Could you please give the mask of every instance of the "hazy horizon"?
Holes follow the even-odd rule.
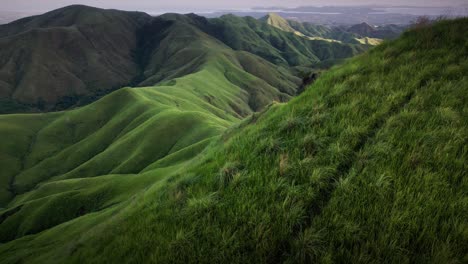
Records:
[[[234,3],[230,1],[200,0],[195,5],[194,1],[186,0],[173,0],[168,3],[156,3],[151,0],[136,0],[132,1],[124,0],[83,0],[79,1],[67,0],[44,0],[40,1],[22,0],[17,0],[12,2],[2,3],[2,7],[0,7],[0,11],[14,11],[23,12],[28,11],[30,12],[35,11],[39,12],[46,11],[74,4],[81,4],[104,8],[111,8],[127,10],[149,11],[154,10],[173,10],[196,11],[221,9],[232,10],[245,8],[279,6],[284,7],[315,6],[361,6],[365,5],[388,6],[409,6],[432,7],[445,7],[466,5],[466,1],[462,0],[434,0],[430,1],[420,0],[413,1],[395,0],[389,0],[383,5],[381,1],[371,0],[333,0],[329,1],[319,0],[292,0],[287,2],[275,0],[270,1],[258,0],[238,0]]]

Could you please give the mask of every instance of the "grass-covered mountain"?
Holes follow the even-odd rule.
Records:
[[[75,96],[90,96],[126,85],[139,73],[138,65],[134,59],[133,50],[137,50],[137,31],[152,18],[147,14],[108,10],[104,10],[82,6],[72,6],[47,13],[43,15],[25,18],[5,25],[0,25],[0,99],[2,103],[2,112],[10,112],[27,111],[31,108],[46,110],[56,106],[72,104]]]
[[[295,34],[304,38],[320,40],[331,42],[338,42],[353,43],[355,44],[360,43],[355,39],[359,36],[336,27],[332,27],[321,25],[317,25],[309,23],[303,23],[296,21],[291,20],[287,20],[275,13],[271,13],[266,16],[260,19],[262,21],[274,27],[287,32],[291,32]]]
[[[394,25],[387,25],[379,27],[375,27],[365,23],[363,23],[347,27],[348,26],[338,26],[336,27],[297,22],[292,20],[287,20],[275,13],[271,13],[259,20],[263,21],[272,26],[287,32],[291,32],[299,36],[313,40],[322,40],[330,42],[335,42],[355,44],[361,44],[374,46],[380,44],[385,39],[393,39],[399,36],[407,27]]]
[[[275,103],[241,121],[253,109],[248,105],[249,91],[265,81],[253,74],[242,71],[249,63],[241,63],[244,53],[210,43],[200,70],[155,87],[118,90],[89,105],[72,111],[44,114],[0,115],[1,142],[0,151],[3,208],[0,212],[0,261],[4,263],[77,263],[81,262],[112,263],[312,263],[462,263],[466,261],[467,237],[466,171],[467,149],[468,41],[466,34],[461,34],[468,25],[468,19],[459,19],[409,31],[398,40],[386,42],[370,51],[326,72],[302,94],[288,103]],[[215,22],[222,24],[239,18],[228,17]],[[254,39],[250,32],[238,44]],[[217,40],[230,36],[218,30]],[[243,29],[243,21],[235,26]]]
[[[0,113],[60,110],[89,103],[112,91],[125,86],[151,86],[199,71],[203,64],[208,60],[207,47],[215,47],[215,49],[238,54],[226,56],[230,63],[238,65],[242,70],[254,75],[277,88],[276,93],[289,91],[290,96],[299,84],[291,84],[297,72],[294,67],[309,67],[315,63],[350,57],[365,50],[365,45],[333,44],[322,41],[304,39],[292,34],[281,31],[255,19],[230,16],[210,20],[194,15],[180,15],[170,14],[157,17],[152,17],[144,13],[100,9],[76,5],[52,11],[42,15],[21,19],[6,25],[0,25]]]

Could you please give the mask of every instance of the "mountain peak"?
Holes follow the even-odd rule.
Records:
[[[44,14],[45,15],[49,14],[68,13],[74,13],[89,12],[104,11],[104,9],[102,9],[85,5],[78,4],[74,4],[72,5],[67,6],[57,9],[56,9]]]
[[[95,10],[100,9],[95,7],[79,4],[73,4],[55,10],[55,11],[62,10]]]
[[[265,22],[270,25],[284,31],[289,32],[294,32],[296,31],[292,28],[287,20],[276,13],[271,12],[271,13],[260,19],[260,20]]]

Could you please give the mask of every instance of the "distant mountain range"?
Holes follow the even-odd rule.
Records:
[[[408,25],[415,21],[419,16],[427,16],[433,19],[442,16],[452,18],[468,16],[467,5],[455,6],[441,6],[437,7],[425,6],[398,6],[382,3],[380,5],[364,6],[303,6],[294,8],[276,7],[256,7],[251,11],[235,12],[239,15],[250,15],[256,17],[260,17],[270,12],[275,12],[287,19],[317,24],[321,24],[339,26],[343,25],[348,26],[365,22],[374,25],[383,26],[392,24],[402,26]]]
[[[297,73],[320,63],[335,61],[350,57],[365,50],[370,46],[358,42],[348,33],[322,27],[312,30],[313,26],[282,20],[281,23],[289,24],[310,37],[305,38],[275,25],[271,26],[263,20],[226,15],[219,18],[209,19],[195,15],[167,14],[154,18],[144,13],[100,9],[83,6],[70,6],[41,15],[21,19],[0,27],[0,113],[60,110],[89,103],[109,92],[125,86],[146,86],[157,85],[199,71],[209,56],[205,46],[214,45],[236,55],[229,57],[236,66],[249,65],[240,69],[254,75],[274,87],[270,95],[279,100],[293,94],[298,85]],[[256,71],[263,68],[270,73]],[[326,39],[338,40],[332,42]]]
[[[337,42],[355,44],[361,44],[378,45],[385,39],[392,39],[397,37],[404,31],[406,27],[394,25],[388,25],[379,27],[368,25],[370,24],[364,22],[360,24],[349,26],[331,26],[317,25],[309,23],[302,23],[292,20],[287,20],[275,13],[271,13],[266,16],[259,19],[277,28],[287,32],[291,32],[299,36],[314,40],[323,40],[331,42]]]
[[[391,39],[396,38],[401,35],[401,33],[407,28],[402,26],[394,25],[387,25],[378,27],[369,25],[368,23],[363,22],[363,23],[352,26],[346,29],[348,32],[356,34],[362,37],[367,37],[385,39]]]

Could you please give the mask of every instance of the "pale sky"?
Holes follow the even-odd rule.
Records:
[[[139,10],[144,11],[162,9],[175,10],[180,9],[197,11],[205,9],[230,9],[247,8],[257,6],[276,6],[295,7],[299,6],[348,5],[378,5],[433,6],[457,6],[467,4],[468,0],[367,0],[0,0],[0,11],[45,11],[73,4],[82,4],[105,8],[111,8],[129,10]]]

